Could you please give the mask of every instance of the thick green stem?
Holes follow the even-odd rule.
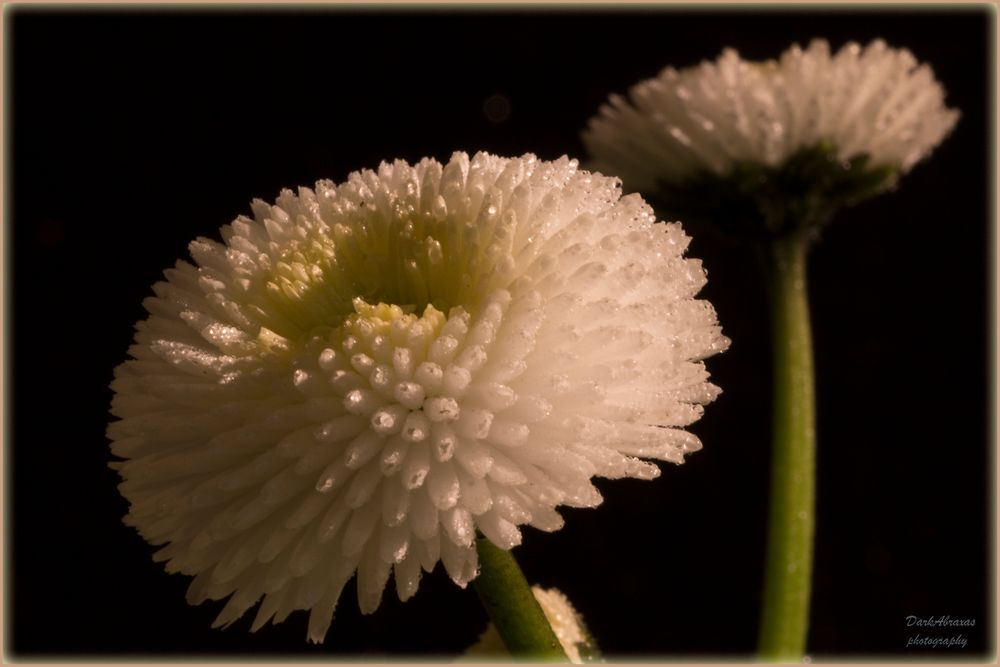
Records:
[[[477,541],[480,569],[480,573],[474,581],[475,588],[484,606],[511,655],[517,660],[556,662],[570,662],[532,592],[530,587],[512,554],[493,545],[488,539],[480,537]]]
[[[758,650],[760,659],[768,661],[799,662],[804,658],[808,625],[813,548],[815,493],[815,411],[813,358],[807,293],[806,266],[807,241],[802,235],[797,234],[773,240],[769,260],[773,347],[774,422],[769,523],[763,604]]]

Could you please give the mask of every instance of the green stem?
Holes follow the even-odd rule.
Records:
[[[814,375],[806,275],[807,241],[802,234],[794,234],[773,240],[769,260],[773,347],[774,423],[769,524],[762,617],[759,640],[759,658],[766,661],[799,662],[804,656],[808,626],[815,509],[815,427]]]
[[[484,606],[511,655],[518,660],[557,662],[570,662],[536,599],[529,585],[512,554],[493,545],[488,539],[481,537],[477,539],[480,573],[474,581],[475,588]]]

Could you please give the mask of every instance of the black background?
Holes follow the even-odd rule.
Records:
[[[187,579],[151,562],[152,549],[120,521],[127,505],[117,492],[105,435],[112,368],[123,360],[149,288],[198,235],[213,235],[257,197],[273,200],[281,188],[333,179],[391,158],[446,160],[453,150],[585,157],[578,133],[605,98],[669,64],[688,67],[733,45],[748,59],[773,58],[793,42],[824,36],[835,46],[880,37],[930,63],[962,117],[954,133],[890,193],[841,214],[812,252],[810,270],[819,400],[818,530],[810,651],[817,658],[872,656],[949,660],[981,657],[993,650],[992,270],[992,9],[861,12],[656,9],[573,12],[548,10],[306,11],[70,13],[22,8],[6,13],[8,188],[6,278],[8,287],[6,647],[14,657],[298,655],[456,654],[473,641],[487,621],[472,591],[455,588],[438,569],[406,605],[389,588],[376,615],[361,617],[349,584],[325,646],[306,645],[304,613],[249,635],[250,615],[225,632],[208,628],[223,604],[185,605]],[[703,295],[714,303],[733,347],[708,365],[723,394],[694,428],[706,447],[655,481],[600,482],[606,503],[594,510],[566,510],[567,528],[551,535],[529,530],[517,553],[529,580],[566,591],[612,659],[644,656],[750,658],[758,624],[769,444],[769,351],[763,283],[752,255],[702,230],[688,228],[711,277]],[[910,615],[976,619],[965,649],[906,649]],[[510,100],[509,119],[491,123],[482,105],[494,93]]]

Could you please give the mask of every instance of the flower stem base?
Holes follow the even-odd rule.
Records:
[[[774,423],[769,524],[762,619],[759,640],[759,658],[767,661],[800,662],[804,656],[808,626],[813,547],[815,504],[815,407],[813,358],[807,294],[806,269],[807,239],[802,233],[779,237],[772,242],[768,265],[771,296],[774,376]]]
[[[488,539],[481,537],[476,540],[481,571],[473,583],[482,603],[508,650],[515,660],[538,662],[569,662],[567,656],[545,616],[530,587],[512,554],[495,546]]]

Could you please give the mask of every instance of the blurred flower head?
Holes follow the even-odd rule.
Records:
[[[796,45],[784,52],[777,61],[748,62],[728,48],[717,60],[679,71],[669,66],[655,78],[634,85],[626,98],[614,94],[582,135],[597,170],[621,177],[630,189],[649,192],[707,174],[725,178],[740,166],[750,164],[778,168],[802,152],[822,147],[824,156],[849,169],[849,161],[863,156],[866,167],[890,167],[893,174],[906,171],[925,156],[950,132],[959,117],[958,111],[944,107],[944,91],[927,64],[920,64],[908,50],[890,48],[880,39],[863,48],[851,42],[833,54],[825,40],[814,40],[805,51]]]
[[[427,158],[413,166],[400,161],[350,175],[346,182],[282,192],[274,206],[255,200],[252,218],[241,217],[221,229],[222,243],[200,237],[189,246],[195,264],[179,261],[153,289],[127,361],[116,369],[109,435],[130,507],[126,521],[160,549],[155,556],[169,571],[192,575],[189,602],[230,598],[215,623],[227,626],[262,599],[253,629],[298,609],[311,610],[308,639],[322,641],[344,584],[356,573],[360,609],[375,611],[391,574],[400,599],[407,600],[440,560],[453,581],[463,587],[477,575],[476,531],[506,550],[520,543],[522,524],[551,532],[563,526],[556,506],[593,507],[602,502],[592,477],[652,479],[661,471],[646,459],[677,462],[701,444],[685,429],[717,394],[701,360],[727,347],[710,304],[694,298],[706,279],[699,261],[683,257],[688,240],[679,224],[655,224],[651,209],[636,195],[622,197],[616,180],[578,170],[576,161],[455,154],[445,166]]]
[[[576,664],[600,661],[599,650],[594,639],[587,630],[583,617],[573,606],[565,595],[557,589],[545,589],[539,586],[532,586],[531,591],[534,596],[570,662]],[[493,623],[489,623],[474,645],[465,651],[462,661],[509,661],[511,656]]]

